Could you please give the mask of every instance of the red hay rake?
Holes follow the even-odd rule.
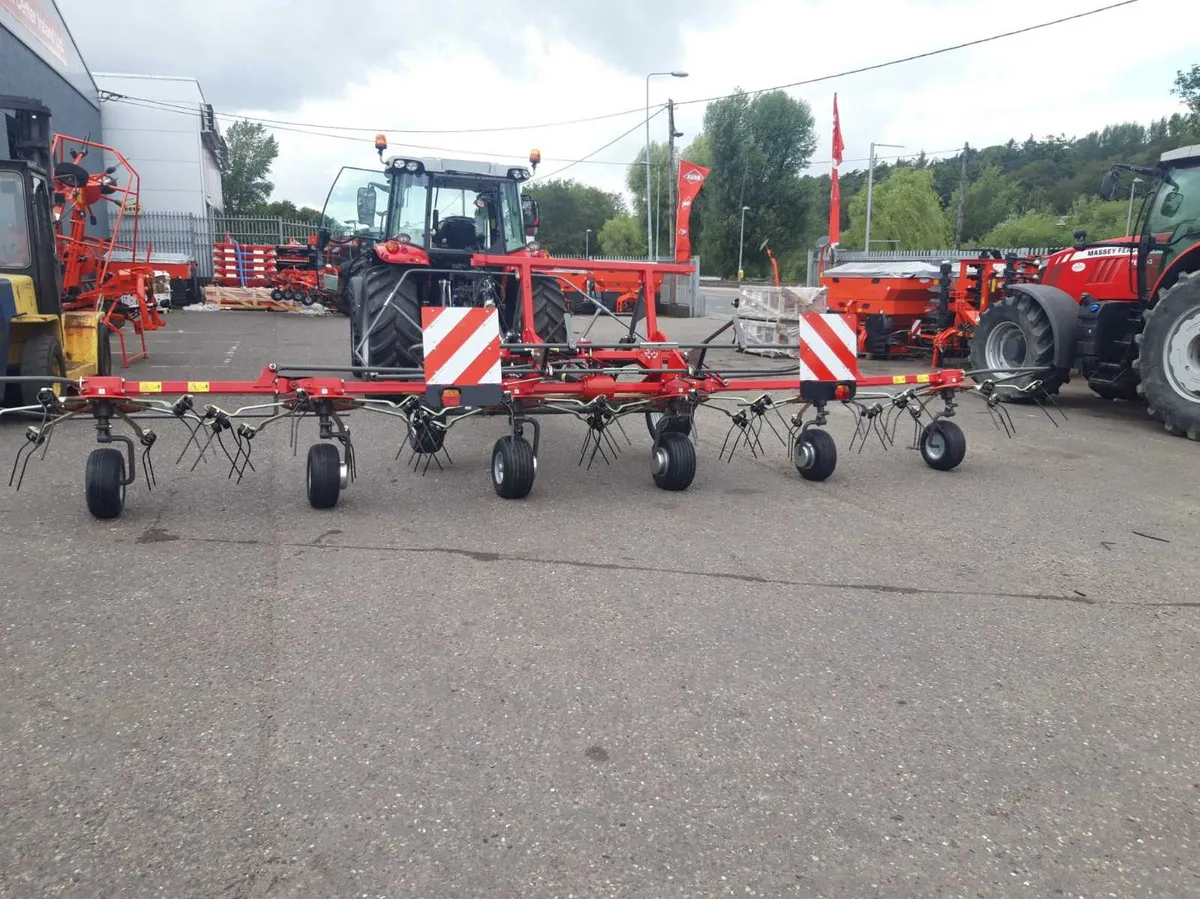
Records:
[[[653,483],[665,490],[686,490],[696,471],[696,412],[703,407],[716,410],[730,422],[718,456],[728,462],[740,448],[762,456],[764,425],[779,439],[804,479],[821,482],[830,476],[837,465],[837,446],[825,426],[831,407],[846,407],[856,418],[849,449],[861,451],[873,434],[885,450],[895,444],[899,422],[907,415],[913,424],[913,444],[929,467],[953,470],[965,456],[966,439],[953,419],[960,394],[980,396],[998,427],[1012,437],[1013,421],[1000,402],[1003,393],[1020,392],[1037,401],[1045,399],[1036,382],[1021,389],[1006,383],[1031,371],[973,372],[951,369],[864,378],[858,374],[853,317],[807,314],[799,324],[799,363],[789,369],[713,369],[705,359],[715,340],[733,325],[731,320],[698,344],[673,344],[659,329],[653,301],[655,278],[692,272],[691,266],[605,262],[604,269],[640,279],[641,292],[625,335],[614,343],[594,343],[584,336],[562,344],[545,344],[532,329],[534,273],[564,279],[583,274],[573,262],[543,257],[476,255],[472,265],[503,267],[509,277],[519,277],[522,332],[501,334],[499,310],[489,307],[424,307],[423,312],[424,367],[388,369],[269,364],[254,381],[171,380],[137,381],[114,377],[90,377],[41,388],[37,404],[0,412],[40,418],[27,428],[9,480],[19,490],[29,461],[39,449],[44,457],[55,429],[69,421],[92,420],[99,445],[86,460],[85,486],[88,509],[97,519],[118,517],[137,474],[137,447],[147,487],[156,484],[150,453],[158,438],[145,422],[164,417],[184,423],[188,437],[176,463],[193,453],[192,469],[211,453],[224,454],[229,478],[240,482],[249,469],[254,442],[270,425],[288,420],[294,447],[301,419],[316,418],[319,440],[308,449],[306,493],[313,508],[331,508],[356,475],[355,453],[346,417],[353,412],[371,412],[397,419],[401,454],[407,445],[413,470],[452,461],[445,449],[446,434],[458,423],[475,416],[501,416],[508,424],[492,451],[491,478],[496,494],[513,500],[530,494],[536,476],[541,415],[569,415],[587,425],[578,464],[607,461],[632,443],[621,422],[628,415],[644,416],[651,440],[650,464]],[[228,410],[210,401],[217,397],[250,397],[250,403]],[[611,313],[596,301],[595,320]],[[122,423],[131,434],[113,432]]]

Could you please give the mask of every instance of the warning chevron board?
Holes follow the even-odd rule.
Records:
[[[798,321],[800,374],[800,381],[834,382],[857,381],[859,376],[857,364],[857,325],[855,316],[823,313],[802,313]]]
[[[424,374],[427,384],[444,387],[466,387],[501,384],[500,328],[497,309],[478,308],[422,307],[422,333],[424,356]]]

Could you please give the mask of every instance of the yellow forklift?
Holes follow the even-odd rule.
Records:
[[[3,402],[9,406],[36,406],[38,390],[48,386],[60,395],[70,386],[62,380],[111,373],[110,333],[99,310],[63,311],[63,275],[58,252],[54,212],[55,177],[69,184],[87,180],[87,171],[72,162],[53,167],[50,110],[35,99],[0,95],[0,360],[5,360]]]

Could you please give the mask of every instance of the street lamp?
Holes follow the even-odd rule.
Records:
[[[647,231],[647,260],[652,259],[651,254],[653,245],[651,211],[651,168],[649,112],[650,98],[650,78],[657,76],[669,76],[677,78],[687,78],[689,73],[677,70],[668,72],[651,72],[646,77],[646,113],[645,136],[646,194],[645,198]]]
[[[590,258],[590,235],[594,233],[593,229],[588,228],[585,232],[585,258]]]
[[[743,262],[744,227],[745,213],[751,209],[747,206],[743,206],[741,212],[741,222],[739,242],[738,282],[740,283],[744,277]]]
[[[865,240],[864,251],[870,252],[871,221],[873,202],[873,173],[875,162],[875,147],[887,147],[903,149],[903,146],[871,142],[870,147],[865,229]]]
[[[1131,183],[1127,219],[1127,225],[1126,232],[1127,236],[1131,234],[1132,224],[1132,210],[1136,184],[1145,182],[1139,177],[1134,177]]]

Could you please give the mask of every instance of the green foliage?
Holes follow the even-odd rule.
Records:
[[[1059,223],[1064,218],[1056,213],[1041,211],[1031,211],[1011,218],[996,227],[977,242],[979,246],[1002,248],[1042,247],[1057,248],[1070,244],[1072,240],[1072,232],[1068,225]]]
[[[524,192],[538,202],[540,223],[537,241],[554,255],[583,256],[589,247],[586,232],[591,228],[590,249],[595,254],[597,236],[605,222],[626,213],[625,203],[619,194],[611,193],[568,179],[553,179],[548,181],[529,184]]]
[[[1171,94],[1180,97],[1194,115],[1200,115],[1200,64],[1194,64],[1189,71],[1178,71]]]
[[[950,231],[942,211],[934,185],[933,171],[928,168],[899,168],[881,182],[877,182],[873,191],[872,246],[876,249],[938,249],[947,246],[950,240]],[[865,237],[866,193],[864,189],[855,195],[850,205],[851,226],[842,235],[841,245],[846,248],[863,248]]]
[[[599,231],[599,253],[610,256],[621,256],[644,257],[647,251],[645,237],[644,223],[638,221],[634,216],[621,215],[606,221]]]
[[[795,237],[805,225],[813,193],[804,189],[799,173],[811,157],[815,147],[813,116],[807,104],[779,90],[751,97],[740,91],[730,97],[710,103],[705,114],[703,133],[689,149],[688,158],[713,169],[693,209],[691,231],[707,273],[733,275],[737,269],[742,206],[751,207],[745,216],[744,265],[748,277],[763,277],[769,274],[769,261],[756,248],[767,238],[782,261],[788,253],[800,252]]]
[[[306,206],[298,207],[290,201],[282,200],[261,204],[253,210],[252,215],[276,218],[277,217],[287,222],[308,224],[318,226],[322,224],[322,215],[321,210]]]
[[[983,170],[975,181],[968,184],[964,214],[963,234],[974,236],[985,234],[1019,210],[1022,204],[1022,197],[1016,187],[1005,178],[999,166],[993,165]],[[957,224],[960,191],[956,188],[951,195],[949,203],[945,211],[948,233],[953,237]]]
[[[654,233],[657,246],[661,255],[669,255],[671,231],[670,218],[670,184],[669,145],[652,142],[650,155],[651,163],[651,205],[654,215]],[[641,223],[644,247],[646,223],[646,185],[645,148],[643,147],[637,154],[626,175],[626,186],[633,199],[633,215]]]
[[[275,185],[266,178],[279,151],[278,145],[273,135],[269,134],[263,125],[244,120],[232,124],[225,133],[228,151],[221,167],[222,188],[224,212],[231,215],[250,215],[268,200]]]

